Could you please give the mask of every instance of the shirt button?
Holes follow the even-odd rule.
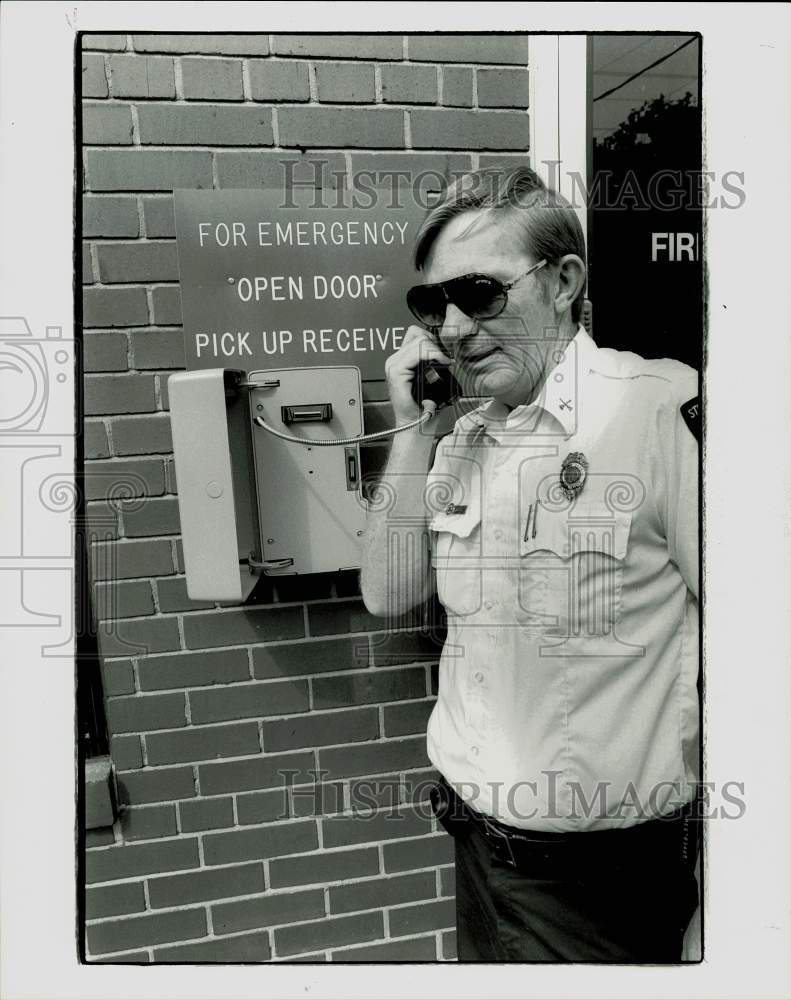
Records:
[[[503,532],[499,529],[494,532],[494,535],[495,539],[500,540],[502,537]]]
[[[479,748],[476,746],[472,746],[470,749],[471,755],[476,758],[479,754]]]
[[[484,679],[484,675],[483,673],[479,671],[480,672],[476,672],[475,677],[476,682],[480,684],[483,683]]]
[[[493,602],[489,601],[486,601],[484,606],[486,610],[491,610],[494,606]]]

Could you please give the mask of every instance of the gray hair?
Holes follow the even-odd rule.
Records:
[[[519,212],[514,216],[523,224],[525,235],[525,248],[537,261],[544,258],[550,263],[557,263],[565,254],[576,254],[586,264],[585,239],[577,214],[567,200],[547,186],[533,170],[524,165],[504,172],[502,168],[494,167],[463,174],[449,187],[443,200],[429,212],[418,231],[414,253],[414,262],[417,269],[422,270],[435,239],[444,226],[454,217],[470,210]],[[581,321],[584,298],[584,287],[573,301],[571,312],[572,319],[576,324]]]

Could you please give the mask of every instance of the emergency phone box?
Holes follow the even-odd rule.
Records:
[[[192,599],[240,602],[247,598],[261,573],[272,576],[337,571],[359,567],[366,512],[360,492],[360,460],[358,439],[363,431],[361,378],[359,369],[350,365],[325,368],[294,368],[250,372],[216,369],[176,373],[169,380],[172,430],[188,596]]]

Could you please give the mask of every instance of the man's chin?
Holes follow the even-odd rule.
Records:
[[[507,393],[515,387],[518,380],[517,374],[503,365],[495,367],[493,366],[487,370],[478,370],[476,366],[471,366],[465,370],[457,371],[456,376],[462,387],[463,395],[468,396],[486,397],[497,396]]]

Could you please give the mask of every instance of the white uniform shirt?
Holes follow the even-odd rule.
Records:
[[[440,440],[427,486],[438,595],[447,612],[448,632],[440,663],[438,699],[428,725],[428,753],[433,763],[471,806],[508,824],[532,830],[585,830],[630,825],[674,810],[692,797],[698,776],[698,449],[679,408],[698,393],[698,373],[678,361],[643,359],[631,353],[598,348],[581,326],[573,341],[558,355],[538,402],[511,410],[493,400],[457,420],[453,433]],[[561,490],[558,477],[565,457],[582,452],[588,469],[582,489],[569,501]]]

